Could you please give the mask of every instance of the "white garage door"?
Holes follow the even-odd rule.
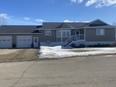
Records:
[[[17,36],[17,48],[28,48],[32,46],[32,36]]]
[[[12,36],[0,36],[0,48],[12,48]]]

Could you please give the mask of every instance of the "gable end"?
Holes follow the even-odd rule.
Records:
[[[110,25],[106,23],[98,19],[98,20],[93,21],[88,24],[88,26],[92,27],[97,26],[99,26]]]

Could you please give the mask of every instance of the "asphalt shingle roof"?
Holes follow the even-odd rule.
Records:
[[[38,26],[34,25],[30,26],[32,25],[26,25],[28,26],[24,25],[8,25],[0,26],[0,34],[9,33],[16,34],[14,33],[19,34],[17,33],[22,34],[29,34],[42,33],[38,30],[43,30],[47,29],[45,30],[49,29],[47,30],[52,29],[50,30],[55,29],[55,30],[60,29],[75,29],[90,28],[114,28],[116,27],[105,23],[100,20],[94,20],[96,21],[88,22],[69,22],[71,23],[67,22],[44,22],[42,26]]]
[[[104,25],[100,26],[86,26],[83,28],[115,28],[115,26],[111,25]]]
[[[81,28],[87,24],[89,23],[84,22],[86,23],[82,22],[73,22],[69,23],[61,22],[44,22],[43,25],[43,29],[54,29],[65,28],[63,29],[67,28],[66,29],[68,28],[73,29],[77,28]]]
[[[4,26],[0,26],[0,33],[26,33],[24,34],[28,33],[26,34],[33,33],[40,33],[39,30],[42,26],[25,26],[17,25],[19,26],[15,25],[6,25]]]
[[[75,29],[88,28],[114,28],[114,26],[108,24],[98,19],[90,22],[44,22],[43,25],[43,29]]]

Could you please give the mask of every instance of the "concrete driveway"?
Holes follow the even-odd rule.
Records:
[[[4,63],[0,63],[0,87],[116,87],[116,56],[99,56],[95,57],[77,58],[58,59],[54,60],[45,60],[26,62],[22,62]]]

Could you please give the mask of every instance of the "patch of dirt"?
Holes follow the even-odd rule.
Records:
[[[0,51],[0,55],[2,55],[11,54],[19,51],[21,49],[1,49]]]
[[[17,51],[14,52],[13,50],[13,53],[11,50],[11,53],[10,52],[6,52],[9,54],[4,54],[0,55],[0,62],[13,62],[18,61],[16,62],[21,61],[29,61],[38,60],[39,59],[38,54],[39,56],[38,49],[15,49]],[[2,50],[2,49],[1,48],[1,50]],[[11,49],[12,50],[14,49]]]

